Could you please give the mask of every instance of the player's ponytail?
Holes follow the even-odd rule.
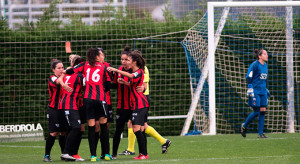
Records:
[[[129,55],[131,52],[130,48],[131,50],[130,46],[126,45],[124,49],[121,53],[122,56],[124,54]]]
[[[75,66],[85,61],[84,60],[83,58],[79,56],[80,57],[76,58],[76,60],[74,62],[74,66]]]
[[[142,53],[140,51],[136,50],[135,50],[131,52],[128,56],[132,58],[132,61],[136,61],[136,65],[140,68],[138,69],[142,69],[144,70],[146,62],[145,61],[143,57],[142,58]]]
[[[88,62],[90,66],[94,67],[96,64],[97,60],[97,56],[99,56],[99,50],[96,48],[89,48],[87,52],[87,56],[86,54]]]
[[[81,57],[79,55],[76,55],[76,54],[72,54],[69,56],[69,60],[71,64],[71,66],[74,66],[74,63],[75,61],[78,57]],[[73,65],[72,65],[73,64]]]
[[[61,61],[56,59],[52,59],[51,64],[51,69],[55,69],[57,64],[62,63]]]
[[[259,59],[259,56],[261,56],[264,50],[265,49],[255,49],[254,51],[254,55],[256,59]]]

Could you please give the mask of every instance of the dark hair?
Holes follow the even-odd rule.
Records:
[[[84,62],[84,59],[81,57],[80,57],[76,58],[76,60],[74,61],[74,65],[72,66],[75,66],[81,63],[82,62]]]
[[[129,55],[131,52],[130,48],[131,50],[130,46],[126,45],[124,49],[121,53],[122,56],[124,54]]]
[[[97,48],[99,52],[100,50],[104,55],[105,53],[105,52],[103,48],[99,47]]]
[[[51,64],[51,69],[55,69],[57,64],[62,63],[61,61],[56,59],[52,59]]]
[[[127,56],[132,58],[132,61],[136,61],[136,65],[140,68],[138,69],[143,69],[143,71],[146,63],[143,57],[142,58],[142,53],[140,51],[136,50],[133,51]]]
[[[261,56],[264,50],[265,49],[255,49],[254,51],[254,55],[256,59],[259,59],[259,56]]]
[[[89,48],[87,52],[87,58],[89,65],[93,67],[94,65],[95,67],[96,61],[96,57],[99,56],[99,50],[96,48]]]

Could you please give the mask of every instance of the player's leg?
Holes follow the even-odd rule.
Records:
[[[132,115],[132,110],[128,109],[130,110],[125,110],[129,112],[127,112],[128,117],[127,121],[129,122],[127,123],[128,129],[128,148],[126,149],[122,152],[117,155],[135,155],[134,148],[136,137],[133,131],[132,124],[132,119],[131,121]]]
[[[80,129],[80,133],[78,138],[75,144],[74,149],[73,157],[77,159],[82,161],[84,159],[80,157],[78,153],[79,148],[81,143],[82,137],[83,133],[84,135],[85,129],[86,117],[84,108],[83,106],[79,108],[79,113],[81,122]]]
[[[102,154],[104,154],[104,159],[107,160],[112,160],[112,158],[109,152],[109,148],[110,146],[109,141],[109,137],[107,125],[108,109],[107,105],[105,101],[101,101],[100,103],[99,101],[99,108],[98,108],[100,112],[100,116],[99,120],[100,124],[100,132],[101,130],[100,136],[100,140],[101,144]]]
[[[46,140],[45,150],[44,161],[47,162],[51,162],[50,154],[53,146],[55,142],[55,140],[58,134],[58,127],[56,125],[58,124],[57,113],[57,109],[53,109],[49,108],[47,110],[47,114],[48,124],[49,134]]]
[[[65,113],[67,120],[71,130],[69,132],[66,138],[66,143],[65,148],[61,156],[67,160],[70,161],[83,161],[83,159],[81,160],[77,159],[73,157],[75,151],[77,152],[78,150],[74,150],[74,145],[76,145],[81,132],[80,131],[81,125],[79,113],[77,110],[75,110],[69,109],[71,110],[66,110]]]
[[[145,121],[144,123],[144,119],[146,112],[146,108],[141,109],[135,110],[134,110],[132,114],[132,120],[133,130],[136,136],[138,144],[139,150],[139,156],[138,156],[133,159],[139,160],[140,159],[147,159],[147,152],[145,144],[145,137],[142,132],[143,128]]]
[[[63,153],[65,147],[67,132],[69,128],[69,125],[65,116],[65,111],[63,110],[58,110],[58,121],[60,126],[59,129],[59,144],[61,149],[61,153]]]
[[[252,107],[253,111],[253,112],[249,114],[249,115],[244,123],[242,123],[241,128],[241,135],[244,137],[246,137],[247,128],[250,123],[255,119],[255,117],[259,115],[260,107],[260,99],[258,95],[253,96],[255,97],[249,97],[248,105]]]
[[[95,119],[95,143],[96,153],[97,155],[97,150],[100,137],[100,124],[99,120]]]
[[[145,133],[149,135],[154,138],[161,143],[161,145],[165,144],[166,140],[166,139],[159,134],[155,129],[147,124],[147,121],[145,124]]]
[[[91,157],[91,161],[97,161],[99,160],[96,155],[95,138],[95,123],[96,125],[95,117],[98,120],[99,117],[95,115],[97,114],[94,112],[98,110],[95,109],[97,109],[95,103],[97,103],[93,100],[89,99],[84,99],[84,104],[86,111],[86,115],[88,126],[88,140],[90,151]]]
[[[259,117],[258,126],[258,137],[261,138],[269,138],[263,134],[264,124],[265,120],[265,116],[266,108],[268,104],[267,97],[268,99],[267,94],[259,96],[261,97],[261,104]]]
[[[106,105],[106,110],[105,108],[107,116],[106,115],[107,120],[107,124],[106,122],[107,128],[107,133],[109,136],[109,126],[110,122],[114,121],[113,120],[112,109],[112,105]],[[104,159],[105,157],[104,148],[101,144],[101,159]],[[110,146],[108,148],[108,152],[110,152]],[[100,138],[100,142],[102,142],[101,140],[101,136]],[[111,145],[109,143],[107,144]]]
[[[159,134],[154,128],[150,126],[146,123],[145,124],[145,133],[149,135],[154,138],[161,143],[162,147],[162,154],[168,153],[167,152],[169,145],[170,147],[171,141],[167,139],[166,139]]]
[[[119,146],[122,132],[123,132],[125,125],[125,124],[128,120],[128,117],[126,113],[129,113],[127,112],[123,109],[117,109],[116,116],[116,126],[115,133],[113,139],[113,151],[112,155],[113,159],[116,159],[117,155],[117,153]]]
[[[135,136],[133,129],[132,122],[130,119],[128,122],[128,146],[127,150],[131,152],[134,152],[134,147],[136,138],[136,134]],[[130,155],[129,153],[128,155]]]

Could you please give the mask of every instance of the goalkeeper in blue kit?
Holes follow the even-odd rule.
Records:
[[[248,105],[252,107],[253,111],[248,117],[244,123],[242,123],[241,128],[241,136],[246,137],[247,128],[248,126],[255,118],[257,116],[259,117],[258,124],[258,138],[268,138],[263,132],[266,108],[268,104],[268,98],[270,94],[267,88],[266,89],[268,74],[268,70],[267,66],[268,56],[267,51],[263,49],[254,50],[254,54],[257,59],[257,60],[252,63],[249,68],[246,77],[247,82],[248,86],[247,94],[248,98]]]

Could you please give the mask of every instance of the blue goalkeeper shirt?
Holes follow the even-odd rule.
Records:
[[[262,95],[263,94],[267,94],[267,87],[266,89],[268,73],[267,65],[265,62],[263,66],[258,60],[255,60],[250,66],[247,73],[246,78],[248,84],[253,84],[254,94],[258,94]]]

